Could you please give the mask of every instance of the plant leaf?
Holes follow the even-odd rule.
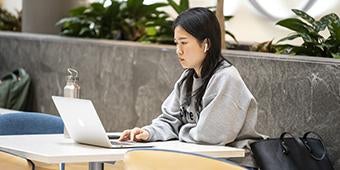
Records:
[[[300,33],[301,37],[306,41],[311,42],[318,42],[321,36],[316,32],[315,28],[314,28],[300,20],[295,18],[290,18],[279,21],[277,24],[276,22],[276,24],[284,27],[297,32]]]
[[[137,8],[143,6],[143,1],[145,0],[127,0],[127,8],[132,9],[136,9],[134,10],[139,9]]]
[[[61,33],[61,35],[72,36],[74,36],[73,30],[63,30]]]
[[[227,21],[228,21],[234,17],[235,16],[224,16],[224,20]]]
[[[226,30],[225,29],[225,34],[226,34],[233,38],[234,42],[235,41],[238,45],[239,43],[234,35],[230,32]]]
[[[177,13],[178,14],[182,12],[182,10],[178,4],[173,0],[167,0],[169,4]]]
[[[120,4],[118,2],[114,1],[112,1],[111,5],[107,7],[107,11],[106,11],[108,15],[107,16],[114,18],[118,16],[120,11]]]
[[[310,43],[306,42],[304,43],[298,48],[294,49],[297,55],[304,55],[313,56],[326,57],[330,57],[329,55],[327,56],[323,49],[322,45],[317,45],[313,43]]]
[[[69,14],[72,16],[75,16],[82,15],[87,8],[88,7],[82,6],[81,7],[75,8],[70,10]]]
[[[301,10],[296,9],[292,9],[292,10],[295,14],[303,19],[309,23],[309,24],[314,25],[315,23],[315,19],[313,18],[309,15],[303,11]]]
[[[296,38],[301,37],[300,34],[292,34],[294,35],[290,35],[279,40],[276,42],[278,43],[288,40],[294,40]]]
[[[157,8],[166,6],[169,4],[165,3],[155,3],[153,4],[147,5],[145,11],[152,12],[156,11]]]
[[[294,31],[302,33],[308,33],[308,30],[309,29],[305,28],[309,26],[300,20],[295,18],[287,18],[289,19],[285,19],[280,21],[275,24],[278,25],[279,25]]]
[[[292,49],[296,47],[298,47],[293,45],[287,44],[279,44],[281,45],[276,45],[274,46],[276,53],[283,54],[296,54],[292,52]]]
[[[84,27],[80,30],[79,34],[80,36],[84,36],[86,34],[84,33],[90,32],[90,29],[86,27]]]
[[[299,34],[304,41],[310,43],[318,44],[318,38],[312,37],[310,34],[306,33],[299,33]]]
[[[330,13],[329,15],[323,16],[320,20],[315,22],[315,26],[317,30],[318,31],[322,31],[328,26],[331,21],[330,16],[331,18]]]
[[[182,11],[183,11],[189,8],[189,0],[180,0],[180,5],[179,5]]]
[[[150,36],[155,36],[157,33],[157,29],[154,27],[147,27],[145,30],[147,35]]]
[[[61,26],[67,23],[81,23],[81,20],[77,17],[67,17],[69,18],[64,18],[60,20],[56,23],[57,26]]]
[[[331,53],[332,57],[336,59],[340,59],[340,52],[336,53]]]
[[[334,13],[327,15],[330,16],[326,19],[328,19],[328,23],[327,27],[329,31],[331,36],[334,37],[337,42],[340,43],[340,20],[338,16]]]
[[[304,55],[324,57],[338,57],[338,53],[340,53],[340,22],[339,17],[335,14],[329,14],[323,17],[319,21],[315,21],[314,19],[304,12],[299,10],[293,10],[294,13],[308,23],[306,23],[299,19],[291,18],[285,19],[278,22],[277,25],[279,25],[294,31],[296,32],[294,34],[283,38],[278,41],[278,43],[287,40],[292,40],[296,38],[301,37],[304,41],[302,45],[298,46],[293,46],[288,44],[280,45],[276,45],[277,52],[282,53],[287,53],[291,54]],[[327,39],[320,35],[319,32],[325,30],[326,26],[331,34]]]
[[[105,9],[104,4],[97,2],[93,3],[90,4],[92,5],[90,5],[93,10],[93,11],[97,12],[101,12],[105,11]]]

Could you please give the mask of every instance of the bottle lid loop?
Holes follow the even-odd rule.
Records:
[[[67,71],[69,72],[70,76],[74,77],[78,77],[78,71],[72,68],[68,68]]]

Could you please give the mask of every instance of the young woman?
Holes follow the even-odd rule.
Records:
[[[244,83],[239,73],[235,67],[221,55],[221,37],[219,24],[213,12],[205,8],[193,8],[185,11],[178,16],[174,22],[174,39],[177,48],[176,52],[180,63],[185,70],[176,83],[173,90],[163,103],[161,108],[162,114],[151,122],[153,123],[145,127],[126,130],[121,135],[120,140],[151,141],[162,141],[173,139],[178,139],[185,142],[205,144],[222,145],[229,145],[241,148],[249,148],[249,143],[262,137],[255,131],[255,127],[257,120],[257,104],[255,99]],[[253,161],[249,153],[245,158],[238,162],[245,166],[254,167]]]

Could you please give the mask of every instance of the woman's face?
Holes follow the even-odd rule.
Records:
[[[204,51],[204,44],[205,42],[200,43],[197,39],[187,32],[180,26],[177,26],[174,31],[174,40],[176,44],[177,49],[176,52],[178,56],[179,61],[183,68],[193,68],[198,76],[200,77],[201,66],[203,61],[206,56],[206,54]]]

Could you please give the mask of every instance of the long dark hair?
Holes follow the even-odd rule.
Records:
[[[193,75],[194,77],[195,73],[193,68],[188,69],[188,73],[180,82],[180,87],[185,81],[186,89],[186,98],[185,105],[190,105],[192,96],[195,96],[195,107],[197,111],[201,111],[201,102],[207,86],[210,79],[222,61],[225,60],[231,65],[229,61],[224,58],[221,53],[221,33],[219,24],[217,19],[214,13],[208,9],[200,7],[196,7],[187,10],[181,13],[175,20],[173,24],[173,30],[178,26],[180,26],[187,32],[193,36],[201,43],[206,39],[209,47],[205,58],[202,63],[201,73],[201,77],[203,81],[202,85],[192,94]]]

